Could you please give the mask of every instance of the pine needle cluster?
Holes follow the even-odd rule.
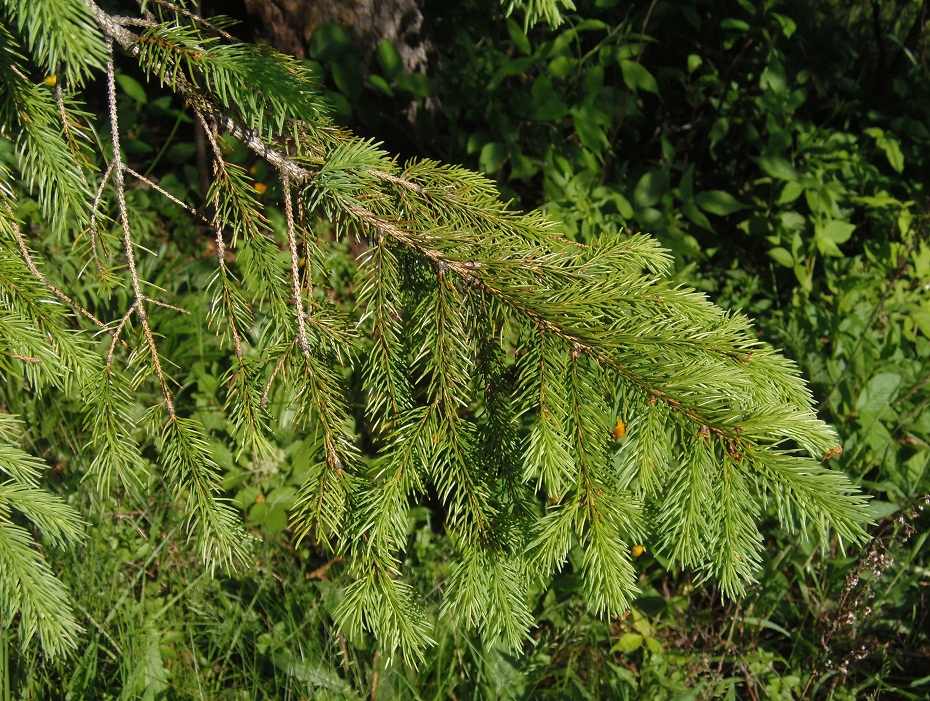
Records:
[[[224,498],[204,426],[175,411],[175,387],[152,326],[152,315],[177,314],[144,279],[147,233],[131,215],[126,185],[140,180],[209,225],[217,254],[209,323],[229,349],[227,412],[240,455],[269,453],[274,424],[286,419],[314,439],[314,457],[293,518],[295,532],[344,556],[350,576],[336,619],[349,632],[373,631],[385,648],[416,657],[430,641],[430,625],[404,567],[410,509],[421,500],[439,498],[445,529],[458,554],[443,588],[442,614],[516,649],[534,623],[527,592],[574,562],[590,609],[606,616],[623,614],[637,593],[631,547],[643,544],[679,565],[712,576],[731,597],[742,593],[758,571],[764,546],[757,525],[770,502],[785,527],[825,543],[832,533],[847,543],[861,540],[868,510],[848,480],[820,463],[837,450],[835,434],[815,416],[808,389],[792,363],[755,337],[745,316],[721,311],[701,295],[667,281],[671,260],[650,237],[611,231],[584,245],[561,239],[545,216],[509,210],[489,181],[469,170],[422,159],[401,163],[375,144],[333,126],[312,75],[293,58],[233,40],[220,20],[202,21],[181,2],[144,2],[137,16],[112,16],[91,0],[0,0],[0,140],[11,142],[18,161],[0,176],[0,367],[35,392],[47,387],[81,396],[96,488],[139,493],[147,484],[137,436],[142,432],[158,450],[157,466],[187,518],[187,530],[208,567],[236,568],[247,558],[248,540],[237,513]],[[73,644],[75,627],[63,588],[55,581],[26,531],[9,519],[14,508],[54,544],[73,542],[81,535],[79,515],[40,488],[41,464],[15,448],[15,418],[0,422],[0,611],[6,623],[18,612],[24,638],[37,631],[51,653]],[[116,66],[125,62],[181,97],[205,133],[214,166],[204,203],[186,204],[130,168],[122,154]],[[112,318],[102,321],[42,275],[48,264],[31,254],[17,215],[18,201],[35,197],[47,222],[87,255],[85,271],[126,303]],[[351,314],[315,289],[326,278],[330,239],[321,234],[320,220],[341,239],[362,244]],[[230,136],[264,159],[277,176],[277,198],[258,198],[251,175],[224,154]],[[96,129],[80,102],[91,77],[106,86],[107,127]],[[134,418],[129,398],[150,387],[159,398],[142,419]],[[366,403],[357,411],[346,387],[347,369],[361,376]],[[91,332],[109,339],[104,354],[89,351]],[[362,430],[376,447],[370,456],[359,448]]]

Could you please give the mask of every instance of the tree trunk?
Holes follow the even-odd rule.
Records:
[[[424,72],[432,49],[432,43],[426,30],[423,14],[416,0],[244,0],[247,11],[259,19],[261,27],[256,33],[256,38],[266,41],[281,51],[302,58],[306,57],[309,40],[315,30],[323,24],[332,22],[353,30],[364,61],[368,60],[379,43],[386,40],[394,44],[400,54],[407,72]]]

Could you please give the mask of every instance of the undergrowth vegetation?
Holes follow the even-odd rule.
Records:
[[[930,239],[927,228],[927,3],[912,1],[581,2],[424,3],[440,52],[429,76],[405,74],[394,46],[361,57],[349,29],[324,24],[309,41],[304,62],[234,39],[241,26],[191,14],[193,3],[0,0],[0,689],[0,700],[64,698],[922,698],[926,697],[930,395]]]

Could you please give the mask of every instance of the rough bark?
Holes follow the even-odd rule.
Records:
[[[424,17],[416,0],[244,0],[248,12],[259,19],[261,25],[257,38],[262,39],[284,52],[302,58],[306,56],[306,48],[313,33],[320,25],[330,22],[351,28],[354,32],[364,59],[368,59],[381,41],[387,40],[395,45],[408,72],[425,72],[432,45],[425,27]]]

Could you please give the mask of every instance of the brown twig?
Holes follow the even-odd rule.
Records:
[[[213,129],[201,111],[195,108],[195,112],[203,134],[210,145],[214,155],[213,162],[214,176],[226,168],[221,149],[217,140]],[[215,231],[218,265],[225,279],[226,269],[226,246],[223,234],[222,222],[219,217],[219,189],[214,196],[213,206],[214,218],[212,225]],[[243,358],[243,346],[231,304],[227,302],[231,335],[233,339],[235,353],[241,369],[245,369]],[[205,198],[208,192],[203,192]]]
[[[205,223],[212,226],[211,222],[204,217],[194,208],[177,198],[153,181],[144,175],[137,172],[124,164],[123,169],[125,172],[140,180],[163,196],[192,214]]]
[[[190,315],[190,311],[158,300],[148,296],[144,296],[144,300],[152,303],[158,306],[172,310],[183,314]]]
[[[12,353],[5,353],[6,356],[26,362],[32,364],[41,364],[41,359],[39,358]]]
[[[180,6],[166,0],[150,0],[152,3],[163,6],[182,16],[183,16],[207,28],[231,42],[238,43],[238,39],[221,28],[198,15]]]

